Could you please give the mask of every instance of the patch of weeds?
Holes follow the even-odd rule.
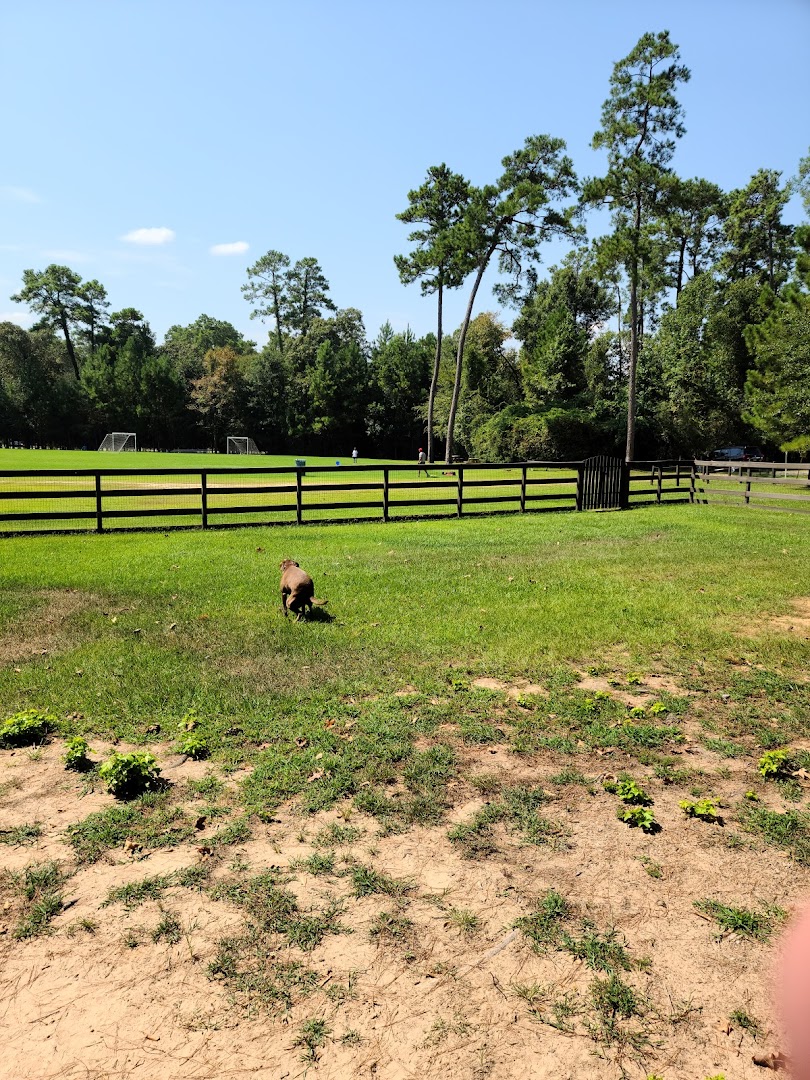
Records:
[[[775,750],[766,751],[758,761],[757,770],[765,779],[774,779],[786,777],[792,769],[791,750],[783,748]]]
[[[656,820],[653,811],[648,808],[637,806],[620,807],[617,812],[617,817],[632,828],[639,827],[643,832],[651,834],[660,831],[660,825]]]
[[[318,1051],[332,1032],[325,1019],[312,1018],[304,1022],[300,1028],[293,1046],[303,1048],[302,1059],[315,1062],[318,1058]]]
[[[522,832],[528,843],[537,844],[546,844],[563,835],[562,827],[537,813],[539,808],[549,800],[549,796],[540,788],[515,787],[504,789],[503,802],[505,810],[505,818]]]
[[[357,997],[356,986],[358,975],[357,971],[350,971],[347,977],[346,983],[333,982],[326,986],[324,993],[327,998],[333,1003],[339,1005]]]
[[[337,822],[332,822],[317,833],[312,842],[315,847],[331,847],[351,844],[358,840],[363,834],[362,830],[354,826],[346,824],[342,825]]]
[[[38,823],[27,825],[22,825],[6,829],[0,830],[0,844],[6,844],[12,846],[27,846],[35,843],[42,833],[42,828]]]
[[[436,1019],[422,1042],[421,1046],[425,1048],[437,1045],[451,1034],[462,1036],[467,1034],[472,1030],[472,1026],[463,1014],[457,1010],[450,1021],[440,1017]]]
[[[166,793],[149,793],[124,805],[115,805],[90,815],[82,821],[69,826],[66,831],[79,863],[95,862],[108,849],[120,846],[129,840],[132,848],[157,848],[170,846],[191,838],[195,833],[193,820],[181,808],[170,805]]]
[[[207,882],[209,878],[213,867],[210,861],[208,863],[195,865],[184,868],[174,872],[174,879],[177,885],[187,888],[195,888],[201,890]]]
[[[786,917],[785,911],[777,906],[770,906],[763,911],[757,912],[742,908],[735,908],[710,899],[699,900],[693,903],[698,912],[713,919],[723,931],[734,932],[759,941],[766,941],[774,930]]]
[[[21,917],[13,932],[13,937],[18,940],[28,939],[49,931],[50,921],[63,909],[63,897],[61,889],[65,879],[59,864],[53,861],[26,866],[22,872],[7,875],[9,884],[22,903]]]
[[[99,777],[106,785],[109,792],[119,799],[132,799],[147,791],[156,789],[159,785],[160,770],[154,757],[147,752],[135,752],[123,754],[114,751],[108,759],[99,766],[98,773]]]
[[[163,941],[170,945],[175,945],[181,940],[182,934],[182,926],[177,914],[170,912],[163,912],[160,920],[157,925],[151,933],[152,941],[156,943]]]
[[[82,736],[76,735],[67,739],[65,746],[65,751],[62,757],[66,769],[81,772],[90,771],[93,767],[93,762],[88,758],[89,744]]]
[[[132,949],[139,947],[142,942],[143,929],[139,927],[127,929],[122,939],[125,947]]]
[[[549,890],[542,896],[539,908],[531,914],[515,920],[514,926],[521,931],[531,944],[534,951],[541,952],[550,947],[557,947],[562,939],[564,923],[571,917],[572,911],[567,901],[556,890]]]
[[[329,851],[326,853],[315,852],[306,858],[292,860],[290,864],[292,869],[301,869],[315,876],[333,874],[335,867],[335,856],[333,852]]]
[[[10,748],[24,746],[44,742],[48,735],[54,728],[57,722],[56,717],[49,713],[36,710],[26,710],[15,714],[5,720],[0,726],[0,748]]]
[[[596,1015],[596,1023],[589,1029],[592,1037],[606,1045],[620,1044],[634,1041],[633,1037],[620,1022],[629,1020],[641,1014],[640,1003],[633,989],[614,973],[603,979],[595,978],[591,988],[591,999]]]
[[[538,1006],[544,1003],[548,996],[548,989],[537,983],[525,984],[513,983],[510,988],[515,996],[526,1003],[534,1013]]]
[[[804,793],[802,786],[796,779],[777,779],[776,784],[778,790],[783,799],[792,802],[799,802],[802,800]]]
[[[559,786],[577,785],[588,786],[590,782],[580,771],[573,767],[565,767],[556,775],[549,777],[549,783]]]
[[[506,737],[501,729],[496,728],[493,724],[487,723],[474,717],[465,717],[458,723],[463,742],[467,745],[488,745],[504,741]]]
[[[657,880],[663,878],[663,870],[660,864],[647,856],[639,856],[639,861],[647,874],[652,878]]]
[[[574,1031],[573,1019],[581,1013],[582,1009],[578,994],[573,989],[551,1003],[551,1015],[544,1018],[547,1024],[562,1032],[570,1033]]]
[[[789,810],[782,813],[768,810],[764,807],[753,805],[745,805],[740,814],[740,822],[743,828],[762,837],[772,845],[789,850],[795,861],[801,865],[810,865],[810,816],[805,811]]]
[[[468,782],[483,795],[491,795],[501,791],[501,780],[496,774],[486,773],[483,773],[468,777]]]
[[[372,868],[357,866],[352,869],[351,875],[354,895],[358,897],[375,894],[382,894],[392,896],[402,896],[413,888],[412,884],[406,881],[395,879],[379,873]]]
[[[359,1045],[362,1041],[362,1036],[360,1032],[355,1029],[350,1029],[345,1032],[340,1041],[345,1046],[354,1046]]]
[[[613,793],[623,802],[629,805],[642,806],[651,805],[653,801],[638,783],[630,777],[625,777],[616,782],[606,781],[603,785],[606,791]]]
[[[319,980],[318,974],[297,961],[281,962],[276,958],[273,946],[261,932],[252,927],[246,934],[225,938],[219,942],[214,960],[207,966],[208,979],[223,981],[231,991],[240,995],[248,1006],[258,1005],[281,1011],[289,1011],[297,1001],[314,990]]]
[[[189,780],[186,784],[186,790],[192,798],[199,798],[216,799],[219,794],[224,790],[225,786],[223,782],[216,776],[212,774],[197,780]]]
[[[178,745],[178,752],[195,760],[202,760],[209,756],[209,747],[207,742],[202,736],[192,730],[191,732],[182,733]]]
[[[744,746],[731,740],[719,738],[703,738],[702,742],[708,749],[726,758],[739,758],[747,756],[748,752]]]
[[[69,937],[73,937],[80,932],[86,933],[90,936],[94,936],[99,926],[98,922],[90,918],[83,918],[72,923],[66,928],[66,932]]]
[[[505,807],[500,803],[490,803],[479,809],[469,822],[461,823],[451,828],[448,832],[448,838],[455,844],[460,846],[465,857],[470,859],[486,857],[496,852],[497,848],[491,837],[491,826],[505,816]]]
[[[414,922],[397,911],[392,912],[380,912],[376,917],[369,930],[369,936],[373,939],[389,939],[393,941],[401,941],[409,938],[413,930]]]
[[[698,770],[677,766],[670,757],[659,762],[654,769],[654,775],[666,785],[674,784],[677,785],[685,785],[693,781],[697,774],[699,776]]]
[[[211,847],[228,846],[245,842],[250,840],[252,834],[249,821],[246,817],[241,817],[225,826],[206,841],[207,845]]]
[[[714,801],[708,798],[704,798],[696,801],[682,800],[679,802],[679,806],[687,817],[696,818],[708,823],[715,823],[722,824],[723,820],[717,811],[717,806]]]
[[[480,928],[480,920],[478,916],[471,912],[463,909],[452,908],[448,915],[448,921],[462,933],[468,935],[475,934]]]
[[[237,878],[218,883],[211,892],[213,899],[227,900],[241,907],[246,913],[252,930],[263,935],[283,935],[288,945],[296,945],[304,951],[310,951],[320,944],[327,933],[341,933],[344,929],[337,921],[336,917],[340,909],[338,903],[333,903],[320,913],[303,913],[299,908],[296,898],[289,890],[279,887],[276,875],[273,871],[266,871],[250,878],[244,879]]]
[[[744,1009],[735,1009],[729,1016],[729,1022],[736,1027],[746,1032],[754,1039],[760,1038],[764,1033],[762,1026],[758,1020],[752,1016]]]
[[[612,972],[631,970],[633,965],[625,947],[618,939],[617,931],[612,929],[602,934],[591,924],[585,923],[583,937],[576,939],[564,931],[561,938],[561,946],[574,957],[584,961],[589,968],[597,971]]]
[[[101,907],[105,907],[115,903],[121,903],[130,909],[139,906],[148,900],[160,900],[168,889],[175,883],[175,874],[166,874],[147,877],[137,882],[131,882],[124,885],[110,889],[105,900],[101,903]]]
[[[445,805],[445,793],[447,782],[456,775],[455,756],[452,749],[444,745],[437,745],[412,755],[405,767],[403,775],[405,785],[412,794],[412,799],[402,801],[399,811],[408,823],[432,824],[438,822],[442,817]]]

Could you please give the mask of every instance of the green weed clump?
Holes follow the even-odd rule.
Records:
[[[760,774],[767,779],[774,779],[783,778],[790,772],[792,765],[792,752],[788,749],[779,749],[766,751],[759,760],[757,767]]]
[[[735,908],[710,899],[694,901],[695,908],[701,913],[715,920],[721,930],[738,933],[759,941],[766,941],[776,927],[782,923],[786,916],[786,911],[776,906],[770,906],[763,911],[757,912],[742,908]]]
[[[82,772],[87,771],[92,768],[92,763],[88,757],[89,745],[84,737],[76,735],[67,739],[62,759],[67,769]]]
[[[178,746],[179,753],[183,754],[195,760],[201,760],[205,758],[209,755],[209,747],[207,741],[200,735],[193,731],[182,733]]]
[[[789,810],[782,813],[769,810],[762,806],[746,804],[740,814],[740,823],[747,831],[757,834],[774,846],[788,850],[796,862],[801,865],[810,866],[810,814],[803,811]]]
[[[99,776],[105,783],[109,792],[119,799],[130,799],[158,786],[161,771],[152,755],[147,752],[135,752],[124,754],[114,752],[98,769]]]
[[[54,728],[56,724],[56,717],[49,713],[35,710],[27,710],[17,713],[6,719],[0,726],[0,748],[11,748],[44,742],[47,736]]]
[[[37,823],[29,825],[23,825],[0,830],[0,844],[6,844],[12,846],[25,846],[34,844],[40,836],[42,832],[42,827]]]
[[[644,833],[653,833],[659,831],[660,825],[656,820],[653,812],[648,808],[637,806],[632,806],[628,807],[620,807],[617,812],[617,817],[632,828],[639,827]]]
[[[696,801],[682,800],[679,802],[679,806],[687,817],[691,817],[699,819],[708,823],[722,823],[722,819],[717,812],[717,807],[713,800],[705,798]]]
[[[96,862],[105,851],[122,845],[128,840],[131,849],[167,847],[189,839],[195,834],[194,820],[179,807],[171,806],[167,794],[151,792],[122,805],[113,805],[104,810],[96,812],[67,828],[68,841],[73,847],[78,863]]]
[[[45,863],[28,865],[21,873],[7,875],[12,889],[22,901],[23,908],[21,917],[13,932],[13,937],[18,940],[28,939],[48,932],[50,921],[63,909],[63,896],[61,890],[65,877],[58,863],[51,861]]]

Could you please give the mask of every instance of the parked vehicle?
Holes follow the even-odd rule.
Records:
[[[714,450],[711,456],[713,460],[730,461],[764,461],[764,455],[761,448],[753,446],[736,446]]]

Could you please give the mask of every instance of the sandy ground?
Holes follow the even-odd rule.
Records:
[[[668,1080],[697,1080],[722,1073],[730,1080],[767,1076],[751,1057],[779,1047],[769,1002],[774,946],[724,934],[696,913],[692,901],[706,897],[749,908],[775,904],[789,911],[808,891],[808,872],[771,849],[726,843],[734,829],[686,819],[676,804],[685,792],[645,779],[662,831],[650,837],[616,820],[616,798],[603,791],[598,778],[631,765],[618,753],[575,762],[595,784],[555,788],[546,813],[568,833],[560,846],[531,846],[499,824],[492,833],[497,850],[485,859],[468,859],[447,838],[448,825],[467,820],[486,800],[467,778],[486,773],[508,783],[541,783],[571,760],[517,758],[502,747],[464,750],[463,779],[451,783],[449,823],[380,837],[378,822],[346,807],[309,817],[287,807],[270,824],[254,824],[252,840],[210,857],[204,841],[222,822],[207,823],[194,842],[149,852],[121,848],[76,871],[64,887],[65,908],[51,923],[52,932],[23,942],[13,939],[14,900],[0,900],[0,1025],[5,1034],[1,1077],[163,1080],[233,1077],[410,1078],[604,1078],[661,1076]],[[178,886],[132,910],[102,903],[112,887],[213,859],[212,882],[230,876],[235,859],[253,872],[272,867],[287,870],[300,907],[321,910],[335,897],[343,901],[340,921],[347,932],[328,936],[310,954],[279,946],[278,958],[299,958],[317,973],[317,988],[283,1014],[252,1005],[206,972],[220,939],[243,929],[246,915],[235,904]],[[595,973],[565,951],[536,955],[513,922],[536,909],[543,892],[554,887],[586,918],[602,930],[615,928],[640,967],[623,976],[638,994],[644,1016],[633,1024],[646,1038],[642,1049],[599,1044],[586,1030],[587,1012],[562,1031],[548,1023],[554,1000],[587,1004]],[[63,830],[113,800],[61,766],[59,741],[36,751],[0,751],[0,829],[39,821],[44,832],[34,846],[0,847],[1,864],[10,872],[49,858],[74,868]],[[314,852],[313,838],[328,822],[347,819],[363,831],[359,839],[337,850],[337,871],[358,863],[412,883],[398,908],[414,925],[399,941],[369,936],[378,913],[398,909],[390,895],[353,896],[346,873],[316,877],[289,864]],[[731,805],[743,796],[751,765],[732,760],[711,790]],[[302,1022],[323,1018],[330,1032],[312,1060],[295,1044]],[[179,915],[184,935],[178,944],[153,943],[149,934],[165,910]],[[206,773],[205,765],[169,756],[159,757],[173,784]],[[757,1017],[766,1033],[756,1040],[727,1020],[734,1009]],[[683,763],[715,772],[719,759],[695,744]],[[479,928],[466,934],[451,917],[454,908],[475,914]],[[660,879],[645,872],[643,856],[661,865]],[[79,927],[92,920],[94,933]]]

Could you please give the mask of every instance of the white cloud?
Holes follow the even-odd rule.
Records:
[[[0,322],[10,322],[22,327],[26,328],[32,325],[35,321],[35,315],[31,312],[18,309],[14,311],[0,311]]]
[[[217,256],[222,256],[237,255],[245,253],[249,248],[249,244],[244,241],[238,241],[234,242],[218,244],[214,245],[209,249],[211,254]]]
[[[145,246],[159,246],[170,242],[174,239],[176,234],[173,230],[166,227],[153,227],[149,228],[142,228],[133,230],[121,237],[123,241]]]
[[[6,200],[31,204],[36,203],[40,203],[42,200],[35,192],[28,188],[15,186],[0,186],[0,197]]]

